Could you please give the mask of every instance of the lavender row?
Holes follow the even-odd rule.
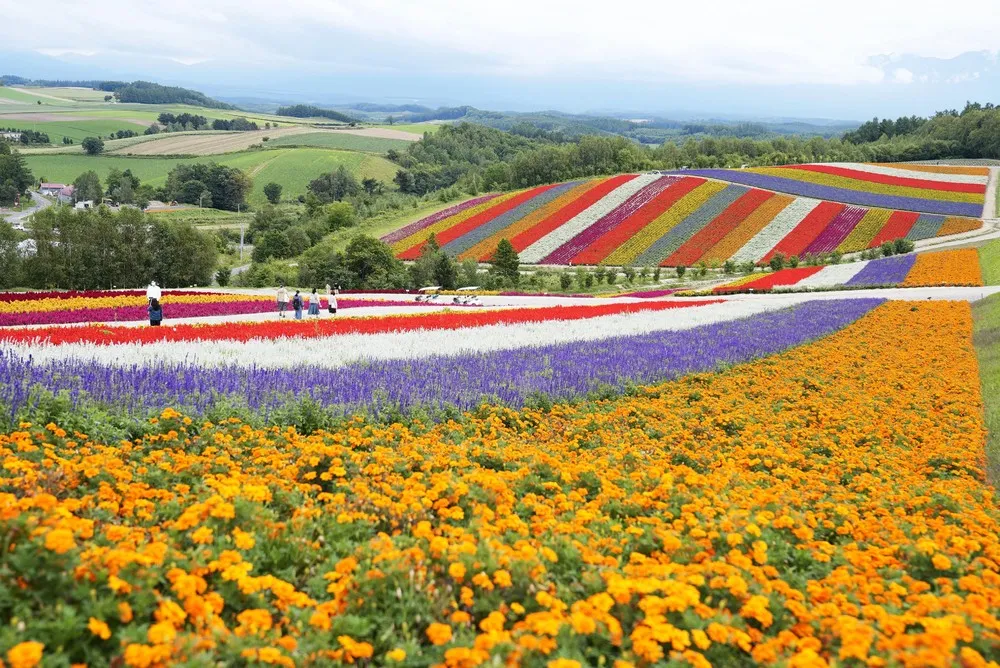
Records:
[[[401,240],[416,232],[432,225],[437,222],[494,198],[498,195],[495,194],[489,194],[457,204],[424,218],[409,224],[383,237],[382,241],[386,243],[391,244]]]
[[[738,183],[754,187],[800,196],[864,206],[950,215],[964,216],[977,218],[982,216],[983,208],[981,204],[942,201],[910,197],[885,195],[829,186],[741,170],[711,169],[700,169],[696,170],[686,170],[681,174],[700,176]]]
[[[646,186],[633,195],[620,205],[580,233],[549,254],[542,262],[546,264],[567,264],[579,253],[588,247],[595,241],[608,232],[617,227],[641,208],[652,201],[670,186],[678,181],[680,177],[664,176]]]
[[[396,410],[457,408],[466,410],[486,401],[522,406],[531,396],[546,395],[558,400],[569,399],[608,387],[662,382],[693,372],[701,372],[774,354],[843,328],[883,302],[875,298],[808,302],[786,309],[680,331],[664,331],[590,341],[421,359],[372,361],[333,369],[305,366],[295,370],[238,367],[204,368],[176,362],[126,368],[69,360],[42,365],[0,350],[0,401],[15,413],[32,407],[36,388],[67,393],[75,400],[83,396],[115,410],[138,416],[170,406],[202,414],[219,405],[242,404],[263,417],[291,401],[307,399],[344,413],[363,412],[377,415]]]
[[[903,283],[918,257],[914,254],[909,254],[880,259],[871,261],[844,285],[851,286],[878,286]]]

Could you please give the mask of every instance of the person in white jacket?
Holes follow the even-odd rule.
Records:
[[[153,299],[159,301],[162,297],[162,290],[153,279],[147,288],[146,293],[147,298],[148,302],[152,302]]]
[[[289,299],[288,296],[288,292],[284,285],[280,285],[277,291],[276,298],[279,315],[279,318],[284,318],[286,309],[287,309]]]
[[[337,310],[337,295],[340,291],[336,289],[331,289],[331,287],[328,283],[326,286],[326,290],[328,302],[328,312],[333,315],[335,315]]]

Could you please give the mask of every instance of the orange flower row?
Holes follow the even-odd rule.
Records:
[[[56,426],[25,425],[0,439],[0,518],[6,540],[2,594],[19,616],[0,635],[0,654],[14,665],[120,662],[133,667],[189,663],[311,665],[350,664],[587,666],[695,665],[987,665],[1000,645],[1000,509],[983,473],[984,426],[968,304],[890,302],[837,334],[769,359],[646,389],[621,399],[541,410],[484,409],[433,428],[367,424],[358,417],[337,431],[303,435],[289,428],[255,429],[234,419],[204,426],[167,409],[144,439],[103,444]]]

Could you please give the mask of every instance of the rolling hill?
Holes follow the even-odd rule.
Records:
[[[557,265],[635,265],[688,266],[699,263],[720,264],[726,261],[765,263],[776,254],[795,256],[856,252],[899,238],[917,240],[977,230],[983,223],[977,218],[875,206],[860,206],[847,202],[793,195],[711,178],[690,172],[630,174],[541,186],[515,192],[479,197],[420,220],[383,237],[400,259],[415,260],[432,233],[443,250],[461,259],[488,260],[501,239],[511,240],[523,263]],[[968,191],[985,185],[984,176],[965,167],[963,172],[909,170],[911,182],[893,185],[929,195],[922,202],[956,203],[932,198],[934,194],[945,197],[957,195],[980,198],[976,215],[982,213],[982,194]],[[855,165],[843,168],[874,175],[907,170],[898,166]],[[973,202],[958,202],[971,214]]]

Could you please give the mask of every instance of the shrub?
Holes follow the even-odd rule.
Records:
[[[790,267],[795,268],[799,266],[800,261],[798,256],[791,256],[788,261]]]
[[[686,272],[686,267],[682,265],[678,265],[675,270],[676,272],[677,278],[682,279],[684,276]]]
[[[737,265],[732,259],[726,261],[723,265],[722,269],[724,274],[729,275],[736,273]]]
[[[230,282],[231,276],[231,269],[227,267],[223,267],[218,270],[215,275],[215,279],[219,286],[224,287],[228,286]]]
[[[894,242],[886,241],[880,247],[882,255],[885,257],[889,257],[895,254],[895,247],[893,243]]]
[[[573,282],[573,276],[568,273],[562,273],[559,278],[560,282],[560,286],[563,291],[565,291],[569,289]]]
[[[896,254],[903,254],[911,252],[914,250],[915,246],[914,242],[908,239],[900,238],[893,241],[893,247]]]
[[[626,267],[623,269],[626,281],[630,284],[633,283],[636,276],[636,270],[632,267]]]
[[[653,280],[658,283],[661,279],[661,267],[658,266],[654,269],[653,274]]]

